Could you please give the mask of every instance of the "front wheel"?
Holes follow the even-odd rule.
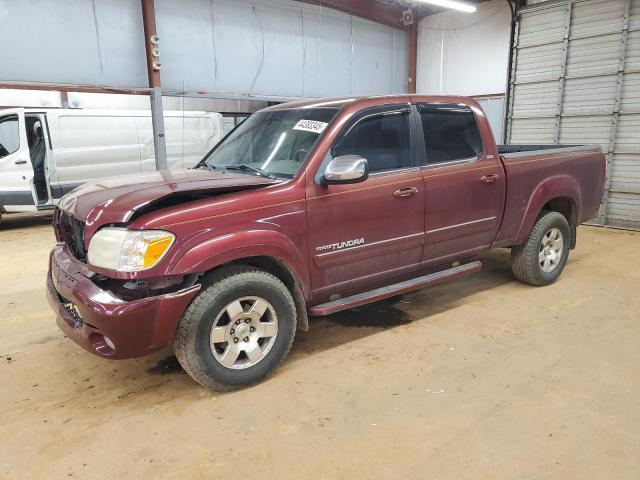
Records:
[[[512,248],[512,270],[515,277],[522,282],[538,286],[551,284],[560,276],[567,262],[571,241],[571,232],[567,219],[561,214],[557,212],[547,212],[540,217],[527,238],[523,244]]]
[[[203,289],[184,313],[177,330],[174,341],[174,349],[177,359],[186,372],[203,386],[216,390],[226,390],[243,387],[257,382],[273,372],[286,356],[292,344],[296,329],[296,311],[294,301],[288,289],[279,279],[268,273],[249,266],[230,266],[214,272],[205,280]]]

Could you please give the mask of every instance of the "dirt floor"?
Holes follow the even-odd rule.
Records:
[[[48,252],[54,241],[47,217],[5,216],[0,235],[0,478],[229,478],[328,479],[338,478],[494,479],[640,479],[640,233],[581,227],[577,246],[559,283],[539,289],[516,283],[509,272],[509,251],[499,250],[484,256],[484,270],[470,277],[413,293],[398,299],[312,321],[310,332],[299,334],[289,358],[276,374],[260,385],[233,393],[215,394],[198,386],[179,368],[169,349],[146,358],[128,361],[105,361],[82,350],[58,331],[44,295]]]

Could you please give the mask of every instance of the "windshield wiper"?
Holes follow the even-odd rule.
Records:
[[[270,175],[259,169],[246,164],[241,164],[237,165],[228,165],[224,167],[229,170],[234,170],[251,171],[256,173],[261,176],[274,180],[276,180],[276,177]]]
[[[188,168],[193,169],[198,169],[204,167],[208,169],[209,170],[213,170],[217,168],[213,165],[208,164],[206,161],[206,159],[203,159],[193,166]]]
[[[206,161],[207,159],[206,155],[204,158],[200,160],[197,164],[190,168],[194,169],[201,168],[199,167],[205,166],[209,169],[209,165]]]

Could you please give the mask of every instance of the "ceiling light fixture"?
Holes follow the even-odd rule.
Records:
[[[418,0],[421,2],[430,4],[441,7],[461,11],[467,13],[473,13],[477,11],[476,6],[471,4],[455,0]]]

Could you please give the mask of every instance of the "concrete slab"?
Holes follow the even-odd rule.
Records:
[[[640,233],[581,227],[577,246],[559,283],[540,289],[519,284],[510,275],[508,250],[493,251],[484,257],[485,269],[474,276],[312,322],[310,331],[297,337],[290,357],[274,376],[254,388],[218,395],[201,388],[180,370],[169,349],[139,360],[105,361],[86,352],[61,335],[46,304],[44,284],[48,251],[55,241],[46,219],[4,217],[0,233],[0,478],[255,478],[301,479],[306,478],[561,479],[576,478],[639,479],[640,467]]]

